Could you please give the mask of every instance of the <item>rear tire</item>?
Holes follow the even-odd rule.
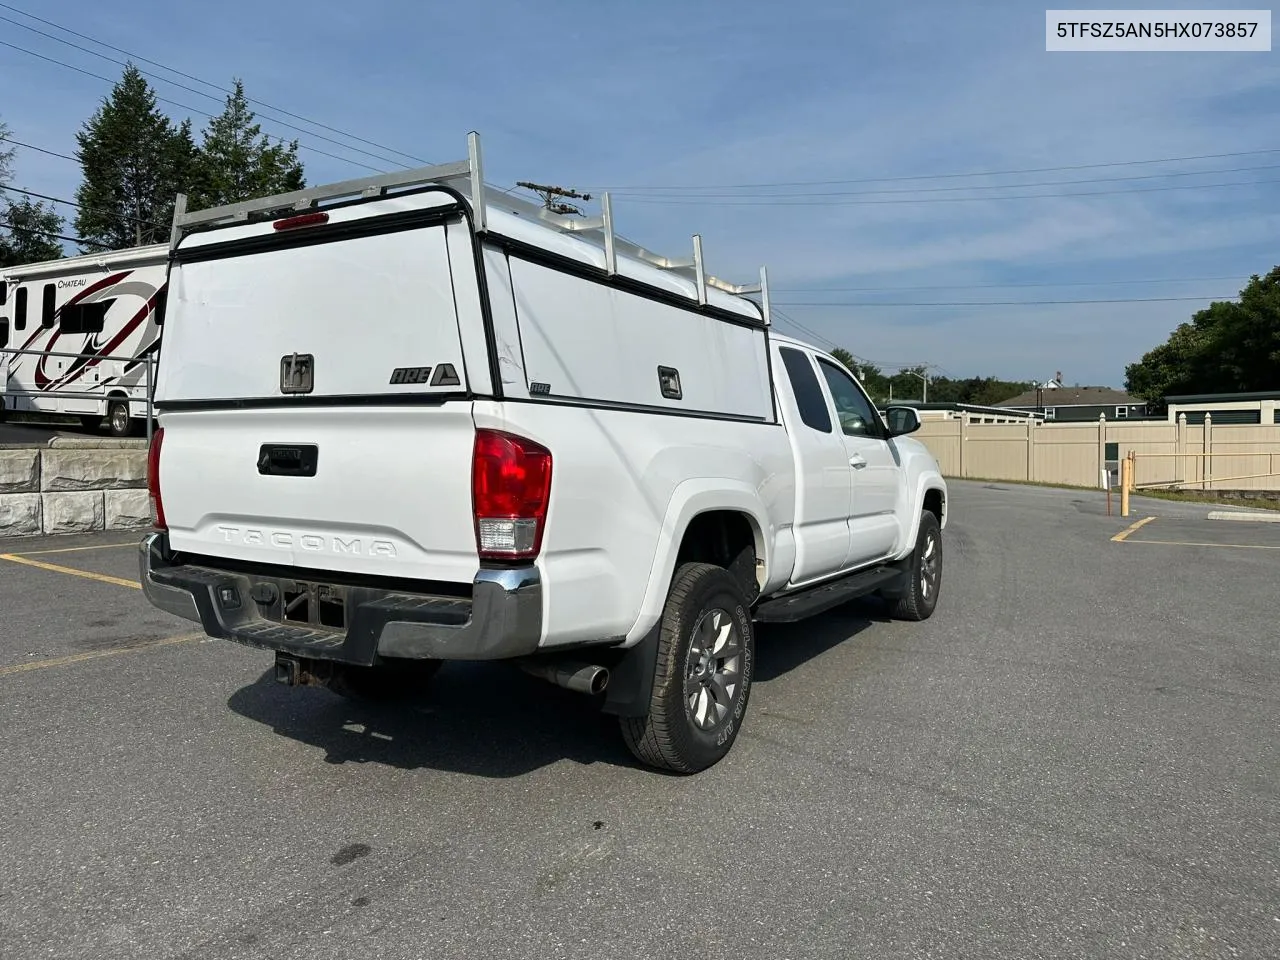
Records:
[[[754,634],[749,605],[739,580],[721,567],[703,563],[685,563],[676,572],[662,615],[649,713],[643,718],[620,717],[622,735],[633,755],[647,765],[686,774],[695,773],[714,765],[727,755],[737,737],[748,702],[754,664]]]
[[[113,400],[108,404],[108,423],[111,436],[120,438],[129,436],[132,430],[133,422],[129,414],[129,406],[127,401]]]
[[[893,608],[893,616],[899,619],[921,621],[929,618],[934,611],[940,594],[942,571],[942,547],[940,525],[936,515],[926,509],[922,514],[915,548],[909,560],[905,573],[906,582],[901,595],[897,598]]]
[[[345,665],[337,669],[330,683],[330,689],[348,699],[373,702],[398,701],[422,694],[444,662],[439,660],[409,660],[405,659],[382,663],[374,666]]]

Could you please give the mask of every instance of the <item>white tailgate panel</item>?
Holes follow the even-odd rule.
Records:
[[[550,396],[638,405],[771,420],[772,410],[764,332],[682,309],[511,257],[510,268],[526,373],[530,383],[548,383]],[[659,387],[658,366],[677,368],[683,392],[682,400],[664,398]]]
[[[439,406],[369,407],[314,407],[165,413],[160,475],[164,508],[174,549],[246,561],[395,577],[470,582],[478,565],[472,517],[470,471],[474,425],[469,401],[452,401]],[[263,443],[314,444],[319,448],[315,477],[260,475],[257,464]]]

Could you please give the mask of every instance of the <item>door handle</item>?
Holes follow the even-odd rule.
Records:
[[[855,454],[849,458],[849,464],[856,469],[866,468],[867,462],[860,454]]]

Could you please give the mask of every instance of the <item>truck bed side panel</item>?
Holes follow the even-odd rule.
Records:
[[[748,419],[773,419],[764,329],[729,322],[578,277],[511,256],[510,265],[526,373],[530,384],[545,384],[548,395],[576,400],[651,406],[674,412],[697,412]],[[680,397],[665,396],[661,390],[659,368],[675,370],[679,376]]]

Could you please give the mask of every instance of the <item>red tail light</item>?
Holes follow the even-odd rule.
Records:
[[[152,519],[153,525],[157,530],[166,531],[167,527],[160,490],[159,470],[161,449],[164,432],[164,428],[159,428],[154,431],[148,453],[147,476],[148,491],[151,503]]]
[[[552,455],[546,448],[525,438],[494,430],[478,430],[474,444],[472,478],[473,505],[478,551],[481,559],[533,559],[541,549],[547,511],[552,474]]]

